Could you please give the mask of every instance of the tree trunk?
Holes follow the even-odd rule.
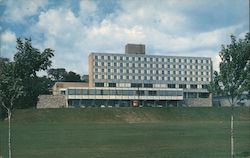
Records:
[[[9,151],[8,152],[9,158],[11,158],[11,111],[12,110],[8,109],[8,145]]]
[[[234,138],[233,136],[234,132],[233,134],[234,130],[233,131],[234,127],[234,121],[233,112],[231,115],[231,158],[234,158]]]

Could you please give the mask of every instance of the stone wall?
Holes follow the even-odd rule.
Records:
[[[184,104],[189,107],[211,107],[212,105],[212,99],[210,98],[188,98],[184,99]]]
[[[39,95],[38,99],[39,98],[37,105],[38,110],[39,109],[44,108],[60,108],[67,107],[66,104],[66,100],[64,95]]]

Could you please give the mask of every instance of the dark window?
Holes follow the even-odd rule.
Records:
[[[175,88],[177,86],[174,84],[168,84],[168,88]]]
[[[188,96],[186,97],[191,98],[197,98],[197,93],[193,92],[189,92],[188,94],[187,92]]]
[[[190,87],[192,89],[197,89],[197,85],[193,84],[191,84]]]
[[[142,84],[140,83],[131,83],[131,87],[142,87]]]
[[[199,98],[209,98],[209,93],[199,93]]]
[[[186,89],[186,84],[180,84],[179,87],[180,88]]]
[[[151,96],[157,96],[157,92],[155,91],[148,91],[148,95]]]
[[[144,91],[137,90],[136,93],[136,95],[142,96],[145,95]]]
[[[104,83],[98,82],[96,82],[95,85],[95,87],[104,87]]]
[[[202,85],[202,89],[208,89],[208,85]]]
[[[116,87],[116,83],[108,83],[109,87]]]

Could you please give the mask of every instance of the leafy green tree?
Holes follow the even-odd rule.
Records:
[[[237,40],[235,36],[231,35],[231,44],[227,45],[228,46],[222,45],[222,49],[219,54],[221,59],[220,67],[220,74],[217,75],[217,83],[218,88],[215,90],[218,92],[223,92],[223,95],[227,96],[232,106],[234,105],[236,101],[242,93],[244,91],[249,91],[249,77],[250,70],[249,72],[250,60],[250,33],[247,33],[244,39],[241,39]]]
[[[21,97],[24,93],[23,92],[23,87],[21,83],[22,83],[20,78],[16,77],[15,76],[14,71],[16,66],[14,62],[9,62],[9,60],[4,59],[0,58],[0,107],[1,117],[6,117],[7,114],[8,122],[8,156],[11,158],[11,122],[12,112],[14,108],[14,104],[17,99]]]
[[[50,69],[47,72],[49,77],[52,81],[59,82],[81,82],[81,78],[79,74],[75,74],[77,73],[71,71],[67,72],[65,68],[57,68],[53,69],[54,68]]]
[[[32,42],[30,38],[29,39],[25,38],[25,39],[18,38],[17,41],[17,52],[14,57],[15,67],[15,77],[20,78],[22,82],[23,87],[23,91],[24,91],[26,95],[25,96],[18,99],[17,106],[20,108],[24,108],[32,106],[36,106],[37,101],[38,99],[38,95],[41,93],[42,89],[41,85],[39,82],[39,77],[37,76],[37,72],[42,70],[46,70],[50,67],[52,62],[50,59],[54,56],[53,51],[52,49],[48,48],[41,52],[36,48],[32,47]]]
[[[13,111],[15,101],[23,94],[23,90],[22,92],[23,87],[21,84],[21,79],[16,77],[15,78],[14,71],[15,63],[11,62],[9,62],[9,60],[5,58],[0,58],[0,105],[1,117],[5,117],[7,113],[7,112],[11,112],[12,109]]]
[[[65,76],[67,73],[65,69],[66,68],[55,68],[57,69],[51,68],[53,69],[50,69],[47,71],[49,78],[53,81],[57,82],[64,81],[65,77]]]
[[[221,88],[220,87],[220,77],[217,71],[214,71],[213,78],[213,80],[212,81],[208,87],[208,91],[212,93],[214,94],[212,95],[218,96],[223,95],[223,92]]]
[[[70,71],[70,72],[67,73],[65,77],[65,80],[63,81],[68,82],[80,82],[81,80],[81,79],[80,75],[75,73],[75,72]]]

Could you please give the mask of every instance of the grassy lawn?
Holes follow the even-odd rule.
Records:
[[[19,110],[15,111],[13,119],[13,157],[22,158],[80,158],[84,157],[89,158],[189,158],[226,158],[230,157],[230,108],[108,108],[87,108],[85,109],[67,109]],[[235,108],[235,147],[236,157],[246,157],[250,156],[250,108]],[[7,122],[0,122],[0,151],[7,155]]]

